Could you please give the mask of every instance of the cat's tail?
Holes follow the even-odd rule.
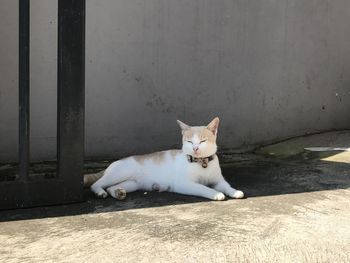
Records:
[[[84,187],[89,187],[104,175],[105,170],[103,170],[101,171],[96,173],[86,174],[84,176]]]

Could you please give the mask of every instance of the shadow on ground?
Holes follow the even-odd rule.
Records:
[[[253,154],[229,154],[221,155],[223,174],[232,186],[245,192],[246,198],[254,198],[275,195],[281,195],[328,190],[350,188],[350,164],[346,162],[336,162],[324,161],[329,157],[339,153],[337,152],[325,152],[317,153],[301,150],[291,155],[276,155],[269,152],[260,152]],[[133,209],[166,206],[170,206],[193,203],[204,202],[211,202],[206,199],[163,192],[164,193],[152,192],[140,192],[130,193],[125,201],[117,201],[113,198],[101,199],[96,199],[87,188],[85,191],[85,202],[74,204],[33,208],[0,211],[0,221],[8,221],[77,215],[93,213],[100,213]],[[107,165],[107,162],[91,162],[87,167],[88,172],[100,169]]]

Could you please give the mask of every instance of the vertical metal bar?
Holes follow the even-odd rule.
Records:
[[[78,187],[82,188],[84,153],[84,111],[85,89],[84,85],[85,73],[85,0],[59,0],[58,3],[58,119],[57,143],[58,173],[58,177],[66,181],[78,183]]]
[[[30,7],[29,0],[19,0],[19,74],[19,142],[19,169],[20,179],[24,180],[28,179],[29,161],[30,141],[29,143],[30,133],[30,128],[29,124],[30,120],[30,107],[29,101],[30,97],[29,82],[29,45],[30,23]]]

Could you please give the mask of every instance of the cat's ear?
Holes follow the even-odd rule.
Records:
[[[186,130],[190,128],[190,126],[184,123],[179,120],[177,120],[178,125],[179,125],[182,130],[182,131]]]
[[[207,126],[207,130],[208,128],[216,137],[217,133],[219,124],[219,118],[218,117],[214,118]]]

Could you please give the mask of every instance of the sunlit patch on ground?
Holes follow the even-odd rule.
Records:
[[[331,156],[321,159],[323,161],[335,162],[342,163],[346,163],[350,164],[350,153],[349,151],[345,151],[343,152],[337,153]]]

